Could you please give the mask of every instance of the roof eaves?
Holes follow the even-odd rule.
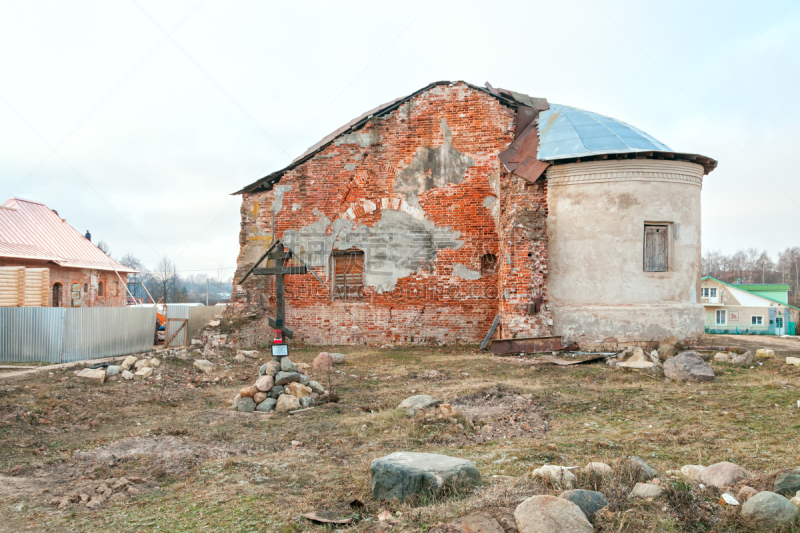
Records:
[[[434,82],[404,97],[399,98],[385,105],[378,108],[368,115],[357,118],[347,127],[338,131],[323,143],[317,145],[285,167],[258,180],[233,193],[235,195],[271,190],[275,183],[279,182],[283,175],[306,162],[334,142],[337,138],[362,128],[371,119],[390,113],[421,93],[442,85],[452,85],[458,83],[462,83],[471,88],[490,95],[509,107],[517,108],[520,104],[512,99],[488,88],[474,85],[462,80],[457,81],[440,81]]]

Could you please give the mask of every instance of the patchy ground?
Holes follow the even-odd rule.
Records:
[[[206,376],[181,359],[167,359],[157,371],[162,378],[139,382],[112,382],[99,386],[75,382],[71,371],[44,372],[0,385],[0,531],[249,531],[290,532],[327,530],[300,517],[304,512],[328,510],[332,515],[356,517],[354,526],[336,526],[343,531],[426,531],[440,523],[480,510],[501,518],[529,495],[560,492],[530,477],[531,470],[544,464],[583,465],[590,461],[612,462],[628,455],[640,455],[667,480],[666,471],[685,465],[732,461],[754,472],[766,487],[774,470],[800,465],[800,368],[783,365],[785,355],[800,355],[800,340],[737,336],[712,336],[706,343],[775,348],[777,357],[754,367],[712,364],[718,378],[708,385],[668,383],[634,371],[612,370],[603,363],[566,367],[544,364],[530,365],[477,353],[473,347],[391,349],[347,348],[348,364],[335,373],[314,377],[341,399],[296,416],[235,413],[225,409],[242,386],[253,382],[264,359],[224,364]],[[732,514],[717,507],[718,493],[668,482],[668,497],[658,503],[628,500],[631,482],[623,477],[602,488],[611,504],[595,521],[596,531],[747,531]],[[370,495],[369,464],[374,458],[399,450],[443,453],[473,460],[483,474],[482,486],[420,505],[375,502]],[[457,415],[409,417],[392,409],[411,394],[430,394],[451,405]],[[79,504],[80,495],[104,488],[118,496],[93,510]],[[292,360],[310,363],[320,348],[293,348]],[[376,518],[389,509],[399,522],[390,526]],[[579,485],[590,489],[598,481],[579,477]],[[60,510],[51,500],[72,497]]]

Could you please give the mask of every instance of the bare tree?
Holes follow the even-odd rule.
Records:
[[[99,240],[96,245],[100,250],[108,256],[111,257],[110,254],[110,246],[103,240]]]
[[[164,303],[173,302],[177,302],[181,300],[182,280],[178,274],[175,263],[166,256],[164,256],[159,261],[156,267],[152,272],[150,277],[153,289],[151,291],[154,298],[161,298]]]

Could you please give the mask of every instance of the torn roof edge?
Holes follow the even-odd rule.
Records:
[[[404,97],[398,98],[364,113],[325,137],[319,142],[311,147],[285,167],[266,176],[231,194],[234,195],[271,190],[273,185],[278,182],[283,175],[309,160],[339,137],[362,128],[371,119],[392,112],[411,99],[438,86],[462,83],[471,88],[488,94],[496,98],[502,103],[513,108],[526,104],[516,101],[513,97],[502,94],[495,89],[487,82],[487,87],[481,87],[462,80],[455,81],[440,81],[434,82]],[[510,92],[501,89],[498,91]]]

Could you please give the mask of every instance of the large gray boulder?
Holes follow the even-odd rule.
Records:
[[[601,509],[608,505],[608,501],[604,495],[599,492],[581,489],[573,489],[561,493],[558,497],[567,499],[579,507],[586,517],[591,518]]]
[[[796,467],[796,468],[786,471],[778,473],[774,482],[774,492],[789,497],[795,496],[800,489],[800,467]]]
[[[373,460],[370,469],[373,497],[378,500],[398,499],[405,500],[414,496],[440,492],[446,485],[469,485],[480,481],[480,474],[476,466],[470,461],[438,454],[407,452],[396,452],[389,455]]]
[[[664,363],[663,370],[666,377],[673,381],[690,382],[704,382],[713,381],[715,374],[709,365],[695,352],[688,351],[671,358]]]
[[[516,508],[514,515],[517,528],[520,533],[594,533],[593,527],[579,507],[567,499],[548,495],[538,495],[525,500]]]
[[[741,517],[747,520],[760,531],[771,531],[788,526],[795,522],[800,514],[800,509],[784,497],[773,492],[765,491],[752,496],[744,503],[741,510]]]
[[[750,473],[741,467],[733,463],[727,462],[719,462],[711,465],[700,472],[697,478],[701,483],[720,489],[736,484],[739,480],[748,479],[752,476]]]

